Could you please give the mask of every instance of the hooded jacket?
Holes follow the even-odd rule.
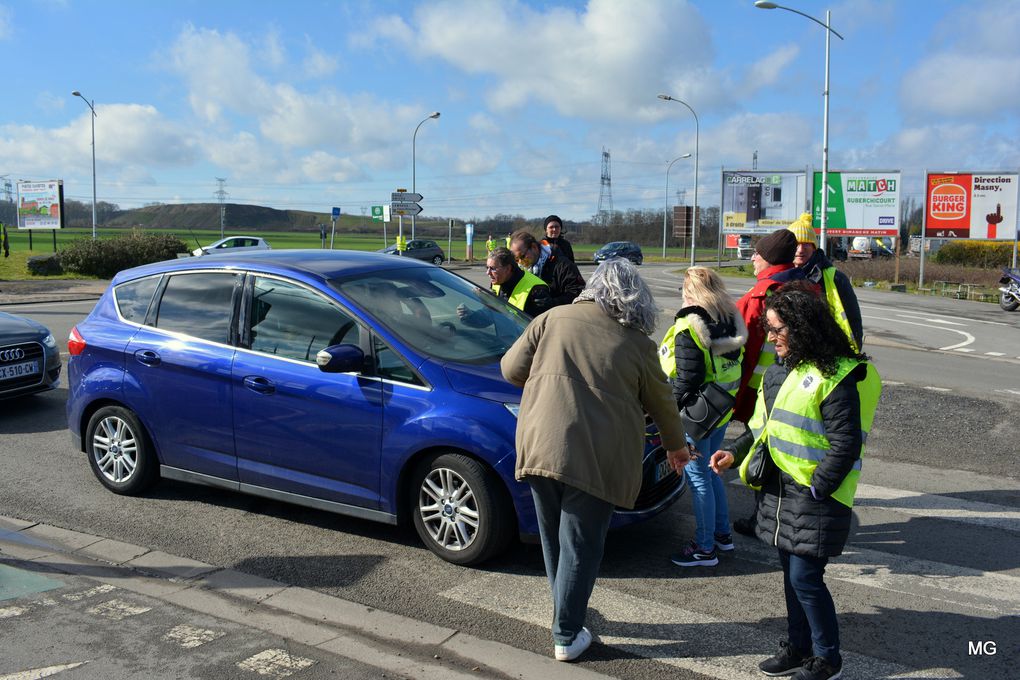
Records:
[[[698,339],[715,354],[736,360],[739,356],[739,350],[747,343],[748,331],[742,318],[738,315],[719,321],[714,320],[705,308],[695,305],[680,308],[674,319],[686,318],[691,328],[676,335],[674,354],[676,365],[676,378],[669,379],[679,407],[696,398],[698,389],[705,383],[706,373],[704,353],[691,336],[691,332],[697,333]]]
[[[862,317],[857,297],[850,280],[844,273],[836,269],[834,277],[834,283],[845,312],[853,336],[858,348],[863,347],[863,328]],[[804,273],[805,278],[821,288],[824,287],[823,271],[834,266],[822,249],[816,249],[811,258],[799,268]],[[825,290],[820,292],[825,298]]]

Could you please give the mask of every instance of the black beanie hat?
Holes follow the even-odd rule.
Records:
[[[543,225],[543,231],[547,225],[551,222],[558,222],[562,231],[563,223],[560,217],[554,214],[552,214],[545,218]]]
[[[783,228],[761,238],[755,246],[755,250],[762,259],[772,265],[787,264],[792,264],[795,256],[798,245],[797,238],[790,230]]]

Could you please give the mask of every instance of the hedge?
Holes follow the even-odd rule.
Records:
[[[932,258],[934,262],[941,264],[951,264],[990,268],[1010,266],[1012,259],[1012,242],[978,241],[954,240],[942,246]]]
[[[167,234],[147,234],[139,232],[133,232],[126,235],[100,239],[80,238],[60,253],[60,258],[63,268],[68,271],[100,278],[110,278],[119,271],[145,264],[176,258],[177,253],[188,251],[187,244],[176,236]]]

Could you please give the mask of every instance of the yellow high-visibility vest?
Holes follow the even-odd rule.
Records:
[[[537,286],[548,286],[544,281],[530,272],[525,271],[521,278],[512,290],[508,300],[511,305],[523,311],[527,300],[531,290]],[[499,295],[501,287],[497,284],[493,284],[492,288],[493,292]]]

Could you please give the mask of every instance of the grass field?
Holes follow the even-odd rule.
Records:
[[[32,245],[29,249],[29,232],[9,228],[10,257],[0,259],[0,280],[49,279],[65,279],[82,278],[75,274],[41,277],[29,274],[26,263],[29,257],[54,253],[54,231],[32,231]],[[304,248],[319,249],[322,245],[317,232],[284,231],[280,232],[248,232],[232,230],[225,232],[225,236],[255,234],[266,239],[274,249],[295,249]],[[374,251],[384,247],[381,229],[377,235],[337,232],[332,246],[336,249]],[[219,230],[145,229],[149,233],[171,233],[186,241],[189,251],[220,239]],[[67,228],[56,231],[56,248],[58,252],[77,239],[91,238],[91,229]],[[459,261],[465,258],[467,241],[463,238],[454,238],[451,245],[448,238],[435,238],[449,258]],[[573,244],[576,259],[588,262],[601,244]],[[680,248],[667,250],[667,260],[682,263],[689,257]],[[129,233],[124,229],[98,229],[98,238],[111,238]],[[660,248],[644,247],[646,261],[662,261]],[[484,239],[474,241],[474,259],[484,258]],[[699,249],[698,257],[707,260],[715,257],[715,250]],[[389,244],[393,243],[395,231],[388,228]],[[405,227],[405,235],[410,239],[409,232]],[[327,233],[327,248],[330,241]]]

